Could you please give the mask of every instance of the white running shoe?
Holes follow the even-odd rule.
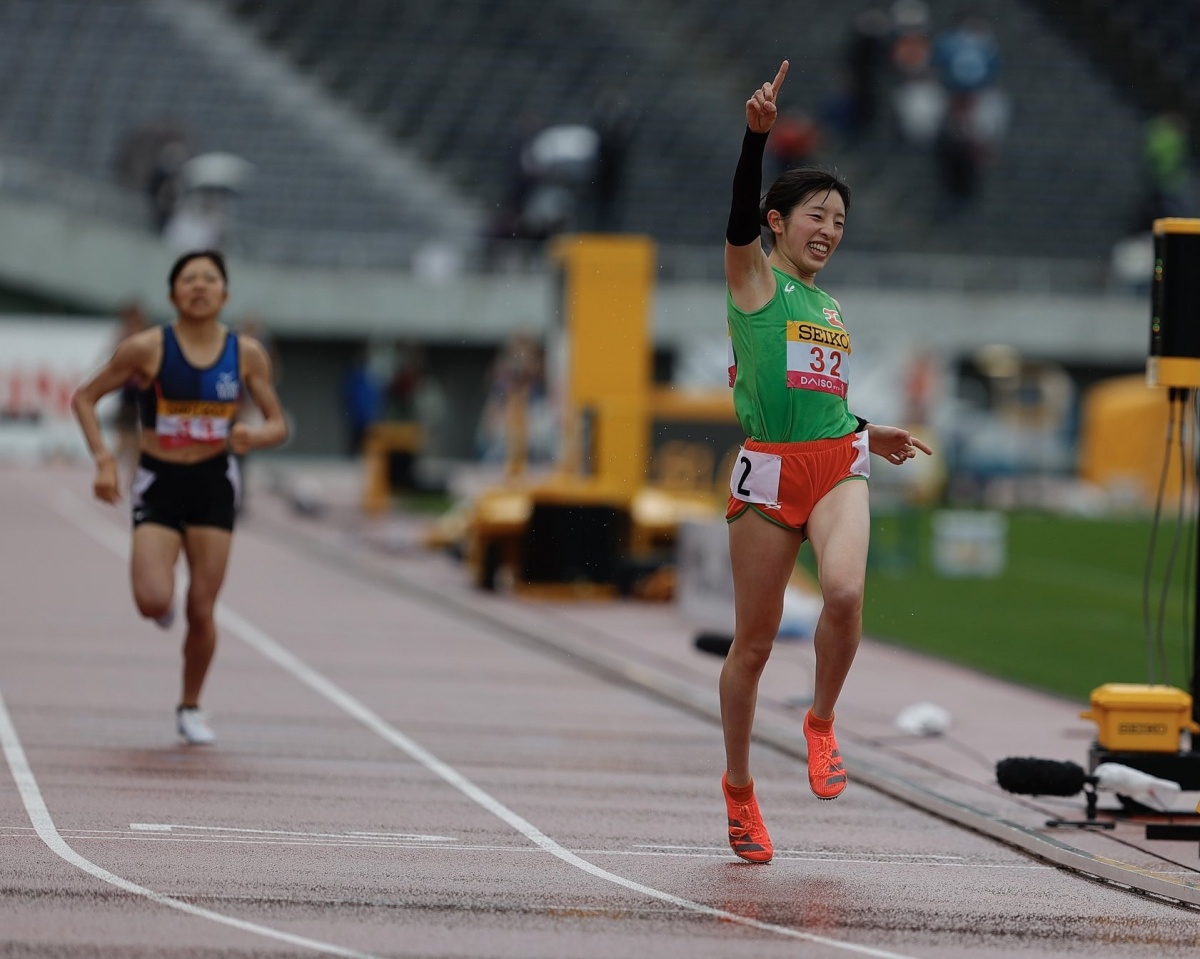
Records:
[[[177,728],[179,733],[189,745],[210,745],[216,742],[216,735],[208,724],[205,716],[198,707],[177,707]]]
[[[154,618],[154,622],[161,628],[165,630],[169,630],[175,621],[177,613],[177,607],[173,601],[166,612],[160,616]]]

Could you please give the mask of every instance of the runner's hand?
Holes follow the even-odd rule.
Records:
[[[231,452],[237,455],[244,455],[252,449],[252,429],[245,423],[235,423],[230,432],[228,445]]]
[[[867,428],[868,432],[870,452],[885,458],[894,465],[901,465],[916,456],[918,450],[932,456],[932,449],[920,439],[913,436],[907,431],[897,427],[869,424]]]
[[[776,99],[787,73],[789,62],[784,59],[774,80],[755,91],[746,104],[747,125],[754,133],[767,133],[772,127],[778,115]]]
[[[102,501],[111,504],[116,504],[120,499],[118,467],[115,459],[109,455],[97,461],[93,489],[94,495]]]

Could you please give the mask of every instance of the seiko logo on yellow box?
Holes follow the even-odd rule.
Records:
[[[1154,723],[1130,723],[1118,723],[1118,732],[1123,734],[1140,735],[1164,735],[1168,733],[1168,728],[1166,724]]]

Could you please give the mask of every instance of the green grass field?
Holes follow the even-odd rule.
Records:
[[[991,579],[946,578],[934,571],[931,512],[875,517],[864,621],[866,635],[911,648],[1086,703],[1091,689],[1106,682],[1149,682],[1143,591],[1144,572],[1151,539],[1150,519],[1096,520],[1027,513],[1008,513],[1007,564],[1003,574]],[[1195,575],[1194,544],[1189,558],[1189,528],[1180,539],[1162,627],[1170,684],[1190,690],[1191,626],[1194,588],[1183,588]],[[1150,599],[1151,636],[1156,636],[1161,590],[1177,519],[1174,513],[1160,521]]]

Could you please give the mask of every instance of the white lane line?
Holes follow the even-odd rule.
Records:
[[[217,622],[261,654],[370,730],[548,853],[585,873],[633,892],[668,903],[684,910],[732,923],[877,959],[914,959],[898,953],[830,938],[708,906],[635,881],[601,868],[571,852],[432,753],[394,727],[368,707],[289,651],[265,632],[224,604],[219,602],[216,612]],[[121,556],[128,552],[128,537],[122,537],[119,546],[111,534],[116,532],[114,528],[103,524],[85,510],[81,501],[60,490],[51,502],[52,507],[67,520]]]
[[[76,852],[60,835],[44,800],[9,715],[2,693],[0,693],[0,742],[11,773],[32,825],[44,844],[65,861],[97,879],[133,894],[191,915],[309,950],[356,959],[377,959],[367,954],[296,935],[212,911],[138,885],[97,865]]]
[[[66,830],[59,833],[66,839],[93,842],[107,841],[299,846],[403,849],[413,852],[431,848],[441,855],[449,851],[514,853],[523,856],[542,854],[543,850],[529,846],[452,843],[431,845],[363,841],[359,842],[223,837],[167,834],[133,834],[117,830]],[[817,857],[777,852],[772,862],[806,862],[836,865],[857,864],[912,867],[922,866],[934,869],[957,868],[1028,871],[1048,871],[1056,867],[1034,863],[915,862],[896,859],[860,859]],[[690,858],[699,858],[729,861],[728,852],[592,849],[574,849],[579,856]],[[37,838],[32,827],[0,827],[0,837],[15,838]],[[1194,875],[1194,871],[1180,870],[1181,874]]]
[[[666,844],[634,844],[633,849],[700,851],[727,851],[728,847],[715,845],[705,846]],[[933,854],[918,854],[888,853],[885,857],[889,859],[940,860],[956,860],[965,861],[966,857],[955,855]],[[821,856],[840,857],[853,854],[839,851],[804,849],[775,849],[776,854],[785,854],[815,857]],[[858,853],[859,856],[871,854]]]
[[[907,959],[899,954],[830,938],[732,913],[662,891],[608,871],[574,854],[446,763],[390,724],[368,707],[301,660],[248,620],[221,603],[217,613],[218,622],[266,657],[480,806],[527,838],[532,843],[583,872],[631,891],[663,901],[689,911],[785,936],[880,959]]]
[[[196,831],[247,834],[270,836],[293,837],[342,840],[348,839],[355,840],[370,839],[383,841],[388,840],[407,843],[447,843],[457,841],[452,837],[433,835],[357,831],[334,833],[321,833],[212,825],[200,825],[153,823],[131,823],[129,827],[133,831],[153,832]]]

